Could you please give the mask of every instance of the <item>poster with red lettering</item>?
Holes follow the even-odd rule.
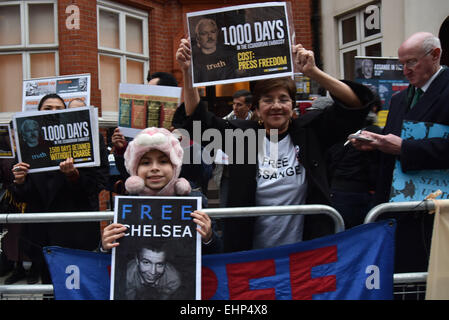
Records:
[[[67,160],[69,158],[73,158],[74,167],[92,167],[100,165],[99,137],[98,120],[98,110],[91,106],[87,107],[83,107],[50,111],[30,111],[17,113],[13,115],[14,135],[17,149],[18,161],[30,164],[29,173],[37,172],[60,170],[60,163]]]
[[[196,230],[197,226],[189,214],[201,208],[201,197],[172,197],[120,196],[115,198],[114,222],[119,223],[127,227],[125,235],[118,240],[119,245],[112,250],[110,300],[201,300],[201,239],[199,234]]]
[[[234,6],[217,9],[187,13],[187,27],[191,42],[192,62],[192,74],[193,86],[205,86],[264,79],[276,77],[293,76],[293,66],[291,52],[291,45],[295,40],[291,38],[294,33],[292,24],[290,3],[282,2],[262,3]]]
[[[57,94],[62,98],[67,106],[73,100],[79,100],[83,101],[85,105],[89,106],[90,102],[91,74],[78,74],[76,75],[67,75],[55,77],[50,77],[36,78],[23,80],[22,97],[22,111],[37,111],[41,98],[48,94]]]

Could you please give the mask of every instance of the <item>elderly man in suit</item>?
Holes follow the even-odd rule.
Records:
[[[399,159],[403,171],[434,169],[449,169],[449,139],[441,138],[414,140],[404,140],[400,138],[403,120],[437,123],[449,126],[449,71],[447,67],[440,65],[442,51],[439,39],[430,33],[424,32],[419,32],[410,36],[398,49],[398,57],[403,66],[403,72],[410,83],[409,87],[396,95],[392,98],[386,125],[381,135],[364,131],[363,135],[372,138],[374,142],[365,142],[353,139],[352,142],[355,147],[362,150],[371,150],[376,149],[380,151],[380,167],[379,178],[376,191],[376,203],[388,203],[395,161]],[[433,220],[433,215],[414,214],[405,216],[398,216],[396,272],[405,272],[426,271],[429,252]],[[409,255],[414,258],[406,259],[398,258],[403,255]]]

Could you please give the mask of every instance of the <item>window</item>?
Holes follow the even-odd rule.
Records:
[[[345,79],[354,79],[354,61],[355,56],[382,56],[382,34],[380,16],[380,3],[376,3],[364,7],[357,11],[338,18],[339,40],[339,48],[341,77]]]
[[[21,111],[22,99],[22,83],[23,79],[51,76],[58,75],[58,61],[57,8],[56,1],[9,1],[0,3],[0,74],[4,75],[0,79],[0,112],[16,112]],[[10,114],[1,114],[2,122],[9,121]]]
[[[99,84],[101,92],[102,104],[102,112],[113,112],[117,113],[118,107],[118,91],[119,83],[128,83],[143,84],[146,80],[146,70],[148,70],[149,62],[148,33],[148,17],[147,13],[106,1],[97,1],[97,14],[99,61]]]

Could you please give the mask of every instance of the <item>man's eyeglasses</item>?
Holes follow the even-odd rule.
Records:
[[[282,98],[278,100],[277,99],[267,98],[262,98],[260,101],[265,105],[270,106],[270,107],[275,105],[275,103],[279,103],[279,105],[283,106],[287,106],[291,104],[292,102],[292,100],[288,98]]]
[[[409,69],[414,68],[420,60],[432,52],[435,49],[431,49],[419,58],[417,58],[411,59],[402,64],[403,66],[408,68]]]

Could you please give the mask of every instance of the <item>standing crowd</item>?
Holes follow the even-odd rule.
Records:
[[[438,38],[429,33],[419,32],[411,36],[399,47],[398,57],[411,86],[392,98],[386,126],[381,129],[374,124],[377,112],[381,107],[380,98],[367,87],[352,81],[338,80],[316,67],[314,53],[299,44],[293,46],[294,68],[316,82],[329,93],[326,99],[317,101],[314,108],[299,117],[293,116],[296,105],[296,84],[290,77],[255,81],[250,92],[245,90],[234,93],[232,113],[220,118],[210,111],[191,82],[191,50],[201,50],[200,34],[193,49],[188,39],[181,40],[175,56],[183,75],[183,102],[175,113],[171,130],[153,127],[142,130],[133,140],[127,140],[117,127],[112,135],[111,144],[120,178],[114,189],[110,187],[108,149],[100,136],[101,166],[89,168],[75,168],[72,157],[62,161],[57,171],[29,173],[30,164],[3,159],[1,168],[2,189],[21,204],[23,213],[93,211],[99,211],[99,193],[105,189],[124,194],[174,196],[198,195],[203,198],[203,208],[207,207],[207,184],[212,177],[220,188],[220,206],[227,207],[266,206],[316,204],[334,206],[342,216],[347,229],[360,225],[371,207],[388,201],[395,161],[399,160],[404,171],[428,169],[447,169],[449,162],[449,140],[444,138],[405,140],[400,139],[403,119],[449,125],[449,70],[440,64],[442,50]],[[0,272],[3,276],[13,271],[4,283],[11,284],[27,277],[28,283],[52,283],[42,253],[42,247],[54,245],[70,248],[107,252],[119,245],[126,229],[123,225],[111,223],[101,231],[99,222],[6,225],[9,232],[4,241]],[[223,220],[218,234],[216,224],[202,210],[191,213],[202,239],[204,253],[230,252],[272,247],[320,237],[333,233],[333,222],[325,215],[294,215],[242,218],[230,217]],[[201,130],[216,129],[225,137],[227,129],[238,130],[258,137],[257,146],[269,150],[273,143],[277,144],[277,154],[263,153],[256,163],[250,161],[252,147],[246,139],[243,143],[233,142],[232,149],[222,150],[225,161],[216,165],[183,163],[184,151],[175,132],[179,129],[187,130],[193,138],[194,121],[201,121]],[[426,271],[434,216],[418,213],[398,219],[395,272],[411,272]],[[56,110],[80,106],[83,102],[73,101],[67,106],[59,96],[54,94],[43,97],[38,110]],[[169,297],[178,285],[175,279],[167,285],[170,289],[162,288],[163,269],[158,276],[141,275],[157,291]],[[177,81],[169,74],[160,72],[148,76],[149,84],[177,86]],[[137,256],[132,268],[140,268],[143,256],[160,255],[156,249],[145,248]],[[132,279],[127,290],[136,299],[141,289],[139,279]],[[360,135],[370,140],[351,139],[347,144],[348,135],[360,130]],[[23,261],[31,261],[31,270],[24,270]],[[245,154],[243,163],[236,161],[238,152]],[[261,129],[267,134],[261,137],[256,133]],[[202,141],[189,141],[189,147]],[[206,60],[209,51],[202,50]]]

